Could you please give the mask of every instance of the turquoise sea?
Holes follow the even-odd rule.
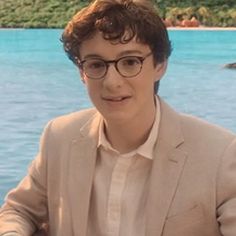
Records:
[[[67,58],[64,54],[60,40],[61,30],[0,30],[0,161],[0,204],[2,204],[4,197],[8,190],[15,186],[26,173],[29,164],[37,152],[39,138],[43,128],[47,121],[56,116],[91,106],[85,89],[79,78],[78,71]],[[178,110],[198,116],[236,132],[236,70],[223,69],[223,65],[227,63],[236,62],[236,31],[209,31],[205,30],[195,31],[190,30],[178,31],[169,31],[173,47],[173,52],[169,62],[169,68],[160,86],[160,95]]]

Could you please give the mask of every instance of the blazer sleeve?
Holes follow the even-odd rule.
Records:
[[[216,194],[217,198],[217,219],[219,223],[221,232],[223,236],[235,236],[236,232],[236,137],[234,139],[225,151],[220,163],[218,171],[217,182],[217,190]]]
[[[41,138],[39,151],[36,157],[29,168],[27,176],[22,180],[16,188],[9,192],[5,199],[5,203],[0,210],[0,236],[5,233],[10,232],[14,232],[19,233],[19,235],[29,236],[33,234],[36,230],[40,228],[41,224],[48,221],[47,193],[47,145],[49,137],[51,121],[46,127]]]

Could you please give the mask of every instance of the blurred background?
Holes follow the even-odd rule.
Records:
[[[87,2],[70,1],[18,0],[2,0],[0,4],[0,51],[0,184],[0,204],[2,204],[5,194],[18,183],[27,172],[27,168],[37,152],[39,139],[44,126],[51,118],[92,106],[89,100],[84,86],[81,82],[77,68],[69,61],[64,52],[60,40],[62,28],[72,15]],[[197,116],[236,132],[236,70],[224,68],[227,63],[236,63],[236,29],[231,27],[235,26],[235,1],[222,1],[207,1],[168,1],[168,4],[163,1],[157,1],[157,9],[165,20],[169,19],[173,27],[177,22],[194,18],[201,22],[197,29],[185,27],[169,28],[169,34],[173,47],[173,52],[170,58],[167,72],[161,82],[159,94],[177,110],[182,112],[186,112]],[[206,28],[205,26],[218,26],[227,28]]]

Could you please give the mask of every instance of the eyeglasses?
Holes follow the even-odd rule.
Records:
[[[128,56],[122,57],[116,60],[105,60],[98,58],[91,58],[81,61],[78,62],[79,67],[80,67],[88,78],[96,80],[97,79],[102,79],[107,73],[110,64],[114,64],[116,69],[121,76],[128,78],[133,77],[137,75],[141,72],[143,63],[146,58],[151,55],[152,55],[152,52],[149,52],[146,56],[142,57],[138,56]]]

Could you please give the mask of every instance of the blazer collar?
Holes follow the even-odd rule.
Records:
[[[97,139],[99,123],[101,121],[101,117],[97,111],[80,130],[79,137],[71,141],[70,158],[69,165],[68,190],[70,203],[73,233],[73,235],[84,236],[86,235],[89,209],[90,197],[95,169],[96,160],[97,152],[96,154]]]
[[[155,154],[151,173],[150,174],[150,184],[149,193],[147,201],[147,221],[146,236],[161,236],[163,231],[165,221],[177,187],[184,165],[187,155],[183,149],[183,145],[184,139],[181,131],[180,120],[180,115],[171,109],[166,103],[161,100],[161,117],[159,133],[157,141],[154,152]]]

